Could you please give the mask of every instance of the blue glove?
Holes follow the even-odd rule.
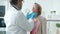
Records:
[[[36,16],[37,18],[37,12],[33,12],[31,15],[31,17],[33,20]]]
[[[35,12],[29,14],[29,11],[26,16],[27,19],[31,19],[29,18],[35,19],[33,18],[37,17],[37,13]]]
[[[31,18],[31,14],[28,12],[26,15],[27,20],[28,19]]]

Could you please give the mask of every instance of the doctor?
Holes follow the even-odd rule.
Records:
[[[31,20],[30,22],[28,21],[27,20],[23,14],[21,10],[22,6],[22,4],[23,0],[11,0],[9,4],[10,5],[8,10],[6,12],[4,18],[6,25],[6,34],[27,34],[27,31],[31,31],[33,29],[34,25],[34,23],[32,19]]]

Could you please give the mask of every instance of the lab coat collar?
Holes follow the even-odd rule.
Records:
[[[9,7],[11,8],[12,7],[19,12],[23,9],[19,10],[18,9],[15,5],[11,5],[9,2]]]

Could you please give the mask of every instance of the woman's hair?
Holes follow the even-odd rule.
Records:
[[[42,8],[41,7],[38,3],[35,3],[36,6],[38,10],[37,13],[39,14],[37,16],[41,15]]]
[[[10,3],[16,5],[18,1],[19,0],[11,0]],[[22,1],[24,0],[20,0]]]

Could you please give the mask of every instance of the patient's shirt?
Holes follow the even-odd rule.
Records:
[[[38,21],[36,21],[38,20],[34,21],[34,27],[30,33],[31,34],[36,34],[37,24],[38,26]]]

